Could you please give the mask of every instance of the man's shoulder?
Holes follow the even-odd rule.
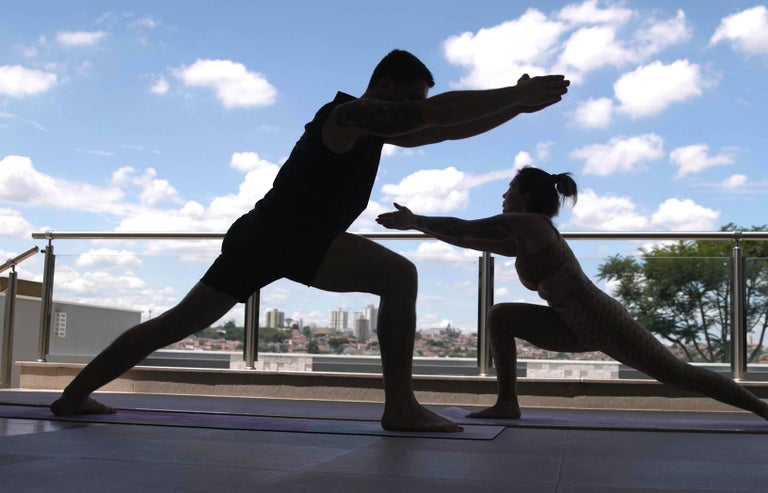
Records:
[[[358,99],[356,97],[341,91],[337,91],[334,101],[334,102],[338,102],[343,103],[351,101]]]

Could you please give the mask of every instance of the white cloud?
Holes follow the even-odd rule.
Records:
[[[422,213],[445,212],[465,208],[468,202],[470,189],[485,183],[502,179],[511,179],[515,173],[515,169],[502,170],[481,175],[471,175],[458,170],[452,166],[444,169],[420,170],[406,177],[398,184],[385,184],[382,188],[385,202],[395,202],[408,207],[415,212]]]
[[[426,241],[419,244],[419,246],[414,250],[399,252],[404,256],[410,259],[425,260],[458,261],[466,260],[475,261],[478,257],[477,252],[470,249],[457,248],[446,243],[438,241]]]
[[[11,113],[3,112],[0,111],[0,119],[15,120],[20,121],[33,127],[44,132],[48,130],[39,123],[19,117]],[[0,126],[6,126],[1,124],[0,124]]]
[[[151,17],[147,16],[148,17],[143,17],[136,20],[131,23],[131,27],[135,28],[144,29],[154,29],[159,25],[159,21],[158,21]]]
[[[602,176],[607,176],[619,171],[624,172],[629,172],[637,169],[645,163],[659,159],[664,155],[663,146],[663,139],[655,134],[651,133],[627,138],[617,137],[613,138],[606,144],[597,144],[584,147],[571,152],[571,157],[585,160],[586,164],[583,171],[587,174],[594,174]]]
[[[84,268],[111,270],[109,269],[122,269],[140,266],[142,262],[137,255],[133,252],[125,250],[117,250],[106,248],[93,249],[78,256],[75,265]]]
[[[542,161],[546,161],[549,159],[552,147],[554,146],[554,142],[550,141],[543,142],[537,143],[536,148],[536,155],[538,160]]]
[[[397,202],[421,213],[427,213],[465,208],[468,202],[469,195],[466,183],[466,174],[453,167],[444,169],[420,170],[406,177],[397,185],[387,184],[382,187],[385,201]]]
[[[424,155],[425,153],[423,149],[413,148],[406,148],[400,147],[390,144],[384,144],[382,151],[382,157],[392,157],[398,155],[407,156],[420,155]]]
[[[515,84],[520,75],[527,72],[533,75],[551,72],[564,74],[574,83],[580,83],[587,73],[605,66],[622,66],[643,61],[669,47],[690,39],[691,35],[684,12],[679,9],[671,19],[657,19],[652,11],[631,10],[616,4],[604,6],[605,2],[589,0],[568,5],[558,12],[547,15],[532,7],[519,17],[491,27],[479,29],[476,33],[467,32],[447,38],[443,45],[444,55],[449,62],[467,68],[467,75],[452,85],[457,87],[484,88]]]
[[[34,228],[18,211],[8,208],[0,208],[0,236],[15,238],[24,238],[28,239]]]
[[[732,190],[740,188],[747,184],[748,176],[741,174],[736,174],[731,176],[724,180],[722,184],[724,188]]]
[[[579,202],[573,210],[569,223],[584,230],[610,231],[642,231],[650,228],[671,231],[716,231],[720,212],[699,205],[689,199],[670,198],[660,204],[654,213],[647,217],[630,198],[610,195],[600,196],[590,189],[579,194]]]
[[[53,73],[32,69],[28,69],[17,65],[11,66],[3,64],[0,68],[0,94],[16,98],[43,93],[52,88],[57,82],[57,76]]]
[[[231,167],[246,173],[237,193],[214,198],[207,207],[195,201],[188,201],[179,209],[141,209],[122,220],[117,231],[199,231],[224,232],[236,218],[253,208],[254,204],[270,189],[276,175],[279,170],[279,166],[262,159],[254,152],[233,153],[230,163]],[[112,178],[121,184],[126,178],[126,170],[119,170]],[[133,179],[130,171],[128,171],[127,180]],[[187,248],[181,242],[179,248]]]
[[[722,19],[720,24],[710,40],[711,46],[725,41],[735,50],[750,55],[768,55],[768,8],[764,5],[760,5],[729,16]]]
[[[635,14],[632,10],[613,5],[606,8],[601,8],[597,0],[588,0],[578,4],[570,4],[560,10],[557,16],[559,19],[567,22],[572,25],[595,24],[606,24],[621,25],[629,21]]]
[[[57,283],[59,283],[62,289],[81,294],[90,294],[94,295],[101,292],[113,289],[140,289],[146,286],[144,281],[132,273],[128,273],[118,276],[114,276],[105,272],[86,272],[81,276],[72,271],[61,275],[57,271]]]
[[[152,310],[154,316],[158,315],[178,302],[173,289],[169,287],[153,288],[147,286],[145,282],[134,273],[127,271],[118,275],[100,271],[80,273],[69,267],[63,266],[57,268],[56,278],[57,282],[57,292],[61,296],[74,302],[131,309],[145,311]]]
[[[509,288],[505,287],[496,287],[494,291],[494,295],[495,299],[505,298],[511,295],[511,292]]]
[[[382,157],[389,157],[393,156],[397,153],[398,147],[391,144],[384,144],[382,148]]]
[[[730,165],[735,163],[734,149],[729,149],[714,156],[709,156],[709,146],[705,144],[695,144],[674,149],[670,154],[670,161],[679,167],[676,177],[698,173],[712,166],[725,165]]]
[[[714,231],[718,230],[717,223],[720,217],[720,212],[699,205],[689,199],[683,200],[672,198],[663,202],[652,216],[651,220],[653,224],[669,231]]]
[[[361,215],[356,219],[348,230],[361,232],[366,231],[371,232],[369,231],[381,232],[382,228],[375,220],[381,213],[393,211],[394,207],[390,203],[385,206],[375,201],[369,201],[368,205]]]
[[[637,45],[635,49],[639,58],[646,58],[656,54],[668,47],[689,40],[692,35],[691,30],[687,24],[685,14],[682,10],[678,10],[674,18],[664,21],[657,21],[653,18],[646,26],[635,33],[634,37],[637,43]]]
[[[263,159],[256,152],[242,152],[238,153],[233,153],[229,166],[242,172],[247,172],[266,168],[276,173],[279,167],[275,164]]]
[[[207,87],[213,89],[220,101],[228,108],[258,106],[268,106],[275,102],[277,91],[262,74],[249,71],[243,64],[227,60],[198,60],[189,67],[181,67],[174,72],[187,85],[193,87]]]
[[[674,103],[682,102],[701,95],[704,87],[711,84],[703,79],[700,66],[691,63],[687,60],[678,60],[670,64],[666,65],[659,61],[642,66],[631,72],[622,75],[614,85],[614,95],[621,103],[617,110],[635,118],[653,115],[659,113]]]
[[[180,201],[177,190],[166,180],[157,178],[157,173],[155,169],[151,168],[145,169],[143,175],[137,175],[135,170],[130,167],[123,167],[114,172],[112,178],[112,183],[119,186],[133,185],[138,186],[141,190],[139,198],[142,205],[152,206],[165,201]]]
[[[638,231],[648,228],[649,220],[639,212],[635,203],[629,198],[610,195],[601,196],[596,194],[593,190],[588,189],[579,194],[578,204],[574,208],[569,222],[580,229],[602,231]]]
[[[56,37],[56,41],[63,46],[77,47],[78,46],[92,46],[96,44],[106,37],[107,33],[103,31],[87,32],[89,31],[66,31],[57,33]]]
[[[13,203],[37,206],[48,206],[58,208],[78,209],[89,211],[109,212],[119,208],[117,203],[123,196],[122,191],[117,188],[100,187],[58,179],[37,171],[28,157],[18,156],[7,156],[0,161],[0,200]]]
[[[585,73],[607,65],[621,65],[634,57],[615,39],[616,31],[612,26],[594,26],[582,28],[573,33],[564,46],[559,62],[554,71],[560,73],[566,73],[573,82],[579,82]]]
[[[574,113],[575,121],[579,126],[589,128],[604,128],[610,125],[614,108],[613,101],[608,98],[599,98],[595,99],[590,99],[579,104]]]
[[[168,81],[163,76],[159,76],[161,77],[156,78],[153,83],[150,89],[151,93],[159,95],[164,95],[169,91],[170,87]]]
[[[526,166],[533,164],[533,159],[529,152],[524,151],[520,151],[515,155],[514,162],[514,170],[516,171]]]
[[[563,23],[549,19],[537,9],[529,8],[519,19],[508,21],[490,28],[483,28],[476,33],[466,32],[459,35],[449,37],[443,44],[444,53],[448,61],[467,68],[470,72],[456,85],[462,87],[483,88],[514,85],[523,73],[540,74],[547,71],[542,64],[557,47],[558,39],[566,27]]]

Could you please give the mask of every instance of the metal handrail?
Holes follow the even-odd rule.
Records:
[[[768,240],[768,231],[730,231],[708,232],[696,231],[676,232],[640,231],[638,232],[560,232],[564,238],[570,240],[680,240],[684,241],[707,240],[734,241],[735,245],[733,255],[735,272],[733,290],[734,296],[732,360],[731,364],[735,380],[742,380],[746,371],[745,351],[746,341],[745,318],[745,289],[743,276],[738,269],[743,269],[743,260],[740,246],[742,241],[753,241]],[[174,239],[179,240],[222,239],[225,233],[165,232],[113,232],[59,231],[50,230],[45,232],[32,234],[32,238],[48,240],[49,245],[46,251],[46,272],[44,276],[44,290],[41,316],[40,361],[45,361],[47,349],[47,334],[50,330],[49,315],[45,308],[50,305],[52,295],[53,257],[52,240],[57,239],[74,239],[155,240]],[[358,232],[354,234],[373,240],[410,240],[433,239],[433,237],[424,233],[386,232]],[[493,278],[491,267],[490,277],[486,277],[479,285],[479,319],[483,321],[492,302]],[[481,374],[488,373],[490,358],[489,347],[486,343],[478,357]],[[258,319],[258,303],[251,302],[248,319],[253,325]],[[257,351],[253,348],[246,348],[245,352],[247,356],[246,367],[251,368]],[[251,337],[249,345],[258,343],[254,334],[258,327],[245,327]],[[478,333],[478,337],[487,340],[487,334]],[[486,327],[482,322],[478,327],[479,331]],[[485,252],[483,258],[487,259],[489,255]]]
[[[13,356],[13,337],[15,317],[15,305],[17,278],[17,274],[15,269],[16,265],[35,254],[39,251],[39,247],[35,246],[0,265],[0,272],[11,269],[8,278],[8,285],[5,297],[4,328],[1,346],[3,359],[0,368],[0,388],[10,388]]]
[[[580,240],[715,240],[768,240],[768,232],[754,231],[731,231],[709,232],[696,231],[682,232],[639,231],[641,232],[560,232],[565,239]],[[121,239],[132,240],[143,239],[147,240],[156,239],[187,239],[191,240],[208,239],[222,239],[226,233],[208,232],[101,232],[73,231],[51,231],[32,233],[32,238],[48,240],[62,239]],[[429,239],[434,237],[421,233],[359,232],[352,233],[372,240],[406,240]]]
[[[6,270],[14,267],[23,261],[32,256],[40,250],[36,245],[22,253],[8,260],[0,266],[0,273]]]

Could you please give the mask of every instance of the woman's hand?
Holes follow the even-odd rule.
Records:
[[[385,213],[381,214],[377,217],[376,222],[388,229],[406,230],[415,228],[415,216],[408,208],[395,203],[393,204],[397,210],[393,212]]]

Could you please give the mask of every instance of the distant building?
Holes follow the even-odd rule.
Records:
[[[370,304],[363,310],[365,317],[369,322],[369,332],[371,336],[377,333],[377,328],[378,308],[371,304]]]
[[[348,326],[348,312],[342,308],[338,308],[338,309],[330,312],[331,320],[330,327],[337,332],[343,332],[347,330]]]
[[[87,362],[100,352],[127,329],[141,322],[141,311],[53,300],[51,308],[51,323],[47,354],[51,361],[70,363],[78,363]],[[40,321],[42,285],[38,282],[18,280],[17,293],[15,300],[12,361],[35,361],[38,357],[40,334]],[[4,335],[5,327],[3,322],[5,318],[7,278],[0,278],[0,341]],[[19,387],[19,368],[13,364],[11,376],[11,387]],[[0,364],[5,364],[2,360],[4,355],[0,353]]]
[[[353,333],[358,342],[365,342],[371,337],[369,326],[370,328],[370,322],[365,316],[365,312],[356,312],[353,321]]]
[[[266,326],[270,328],[282,328],[285,324],[285,313],[276,309],[271,309],[266,314]]]
[[[299,330],[303,330],[304,326],[303,323],[303,319],[299,318],[286,318],[284,319],[285,327],[293,329],[296,328]]]

